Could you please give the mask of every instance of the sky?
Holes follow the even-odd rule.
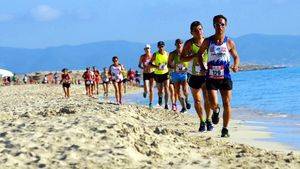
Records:
[[[70,45],[77,45],[86,43],[110,40],[124,40],[133,42],[152,43],[161,40],[170,40],[178,38],[186,39],[190,37],[189,25],[192,21],[199,20],[204,26],[205,35],[208,36],[214,32],[212,21],[213,15],[222,14],[226,16],[228,20],[227,34],[231,37],[237,37],[252,33],[256,33],[276,35],[300,35],[300,24],[299,20],[300,16],[300,0],[0,0],[0,47],[7,47],[30,48],[44,48],[53,46]]]

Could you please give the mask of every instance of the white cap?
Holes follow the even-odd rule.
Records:
[[[149,48],[150,50],[151,46],[150,44],[146,44],[144,48],[144,49]]]

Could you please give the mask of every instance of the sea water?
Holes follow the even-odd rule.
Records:
[[[296,149],[300,150],[300,76],[300,67],[290,67],[290,68],[267,70],[250,71],[233,74],[234,87],[233,91],[232,106],[241,110],[234,113],[235,117],[236,118],[245,120],[248,124],[257,125],[261,125],[267,127],[267,130],[271,132],[273,136],[272,140],[288,144]]]
[[[272,137],[270,141],[276,141],[290,145],[296,149],[300,150],[300,67],[292,67],[288,68],[268,70],[246,71],[236,73],[232,73],[233,87],[232,100],[231,104],[233,108],[233,112],[232,119],[242,120],[250,125],[257,125],[266,127],[266,130],[272,133]],[[148,98],[146,99],[142,98],[142,93],[126,95],[124,98],[124,102],[144,105],[148,106]],[[157,104],[157,90],[154,91],[154,104]],[[194,115],[195,111],[193,108],[189,112]],[[191,96],[190,97],[191,104],[193,100]],[[219,101],[221,104],[221,100],[219,96]]]

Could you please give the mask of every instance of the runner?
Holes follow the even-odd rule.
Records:
[[[230,55],[233,57],[234,61],[232,68],[233,72],[237,72],[239,69],[239,58],[234,41],[228,38],[225,34],[227,23],[227,19],[222,15],[218,15],[213,18],[213,23],[215,31],[215,34],[210,37],[205,39],[199,51],[198,56],[202,69],[206,68],[202,63],[202,54],[206,51],[208,51],[207,75],[207,79],[206,84],[208,91],[210,99],[211,106],[213,110],[212,122],[216,125],[219,121],[219,109],[217,97],[217,92],[219,89],[221,94],[223,105],[224,110],[223,117],[223,128],[221,132],[221,137],[229,137],[228,126],[231,114],[231,108],[230,104],[232,92],[232,82],[230,72]]]
[[[175,90],[174,83],[172,79],[172,74],[174,73],[174,69],[170,67],[169,66],[169,58],[168,60],[169,76],[170,80],[169,81],[169,92],[172,105],[172,110],[175,111],[177,110],[176,100],[177,101],[175,97]]]
[[[95,89],[94,91],[95,87],[95,75],[93,70],[90,70],[92,82],[91,83],[91,93],[93,96]]]
[[[209,100],[207,92],[205,85],[205,73],[201,72],[201,70],[197,57],[196,57],[199,50],[199,46],[201,45],[204,40],[204,37],[202,24],[198,21],[195,21],[191,23],[190,28],[191,33],[193,37],[185,42],[183,49],[181,60],[184,61],[190,61],[188,71],[188,83],[190,87],[194,100],[194,106],[200,120],[200,123],[199,132],[202,132],[206,130],[205,127],[206,127],[208,131],[211,131],[213,128],[211,121],[211,113],[209,104]],[[206,119],[204,118],[203,113],[203,106],[201,105],[202,101],[201,94],[201,90],[203,95],[204,101],[204,106],[206,114]],[[207,61],[207,53],[204,53],[203,57],[204,57],[203,61]]]
[[[111,74],[113,84],[115,89],[115,95],[117,104],[122,104],[123,86],[123,77],[122,72],[124,69],[123,65],[120,64],[117,56],[115,56],[112,58],[113,64],[110,66],[109,71],[110,76]]]
[[[93,87],[94,89],[92,90],[96,91],[97,96],[99,93],[99,84],[101,79],[99,70],[94,66],[93,67],[93,71],[95,78],[94,79],[94,83]]]
[[[149,90],[149,108],[152,109],[153,107],[153,95],[154,77],[154,69],[150,67],[152,66],[149,64],[152,58],[151,49],[151,47],[148,43],[144,48],[145,54],[141,55],[139,61],[139,65],[138,65],[143,71],[143,76],[144,90],[143,97],[146,98]]]
[[[62,84],[63,89],[65,96],[65,98],[69,98],[70,96],[70,91],[71,79],[70,72],[69,74],[68,69],[64,68],[63,70],[62,68],[62,72],[60,84]]]
[[[163,90],[165,94],[165,109],[168,109],[169,89],[169,72],[167,64],[168,64],[168,56],[169,56],[168,52],[165,51],[164,46],[165,48],[165,44],[162,40],[157,43],[158,51],[154,53],[152,58],[151,59],[150,63],[152,67],[156,68],[154,72],[154,78],[157,84],[159,100],[158,98],[158,103],[161,107],[162,104]]]
[[[173,83],[174,83],[175,91],[175,97],[174,95],[175,103],[175,107],[178,98],[182,107],[181,112],[183,113],[187,111],[187,105],[185,101],[186,100],[188,100],[188,91],[187,74],[187,70],[189,63],[187,62],[182,62],[180,59],[182,53],[183,45],[183,41],[180,39],[176,39],[175,43],[176,49],[177,50],[172,51],[169,56],[169,60],[168,62],[170,67],[174,69],[174,71],[171,75]],[[184,97],[182,96],[181,95],[180,89],[181,87],[184,95]],[[190,109],[190,105],[188,102],[189,105],[188,105]]]
[[[129,83],[132,85],[134,85],[135,77],[135,71],[130,68],[128,71],[127,75]]]
[[[23,83],[26,84],[27,84],[28,80],[28,77],[26,73],[23,78]]]
[[[92,72],[91,72],[89,67],[87,67],[86,70],[82,76],[83,80],[84,78],[85,83],[86,95],[90,96],[91,98],[92,96],[92,87],[93,81],[92,76]]]
[[[109,78],[109,72],[107,68],[105,68],[107,67],[103,68],[103,72],[101,73],[101,77],[103,86],[104,96],[105,97],[107,98],[108,96],[108,90],[110,81]]]

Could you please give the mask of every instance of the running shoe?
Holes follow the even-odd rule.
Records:
[[[182,108],[180,112],[180,113],[184,113],[188,111],[186,110],[188,109]]]
[[[167,103],[165,106],[166,111],[167,110],[169,109]]]
[[[207,131],[212,131],[213,130],[213,126],[211,122],[212,121],[207,120],[206,123]]]
[[[159,96],[158,103],[161,107],[162,105],[162,98],[163,97]]]
[[[186,102],[186,108],[189,109],[191,108],[191,105],[187,99],[185,100]]]
[[[172,110],[175,111],[177,110],[177,108],[176,104],[173,104],[172,106]]]
[[[219,122],[219,115],[220,109],[218,105],[217,110],[213,110],[212,119],[212,123],[214,124],[218,124]]]
[[[145,98],[147,97],[147,93],[145,91],[143,94],[144,99]]]
[[[204,132],[205,130],[205,122],[200,122],[199,132]]]
[[[152,109],[153,109],[153,107],[152,103],[149,103],[149,108]]]
[[[227,128],[223,127],[222,131],[221,132],[221,137],[229,137],[230,136]]]

